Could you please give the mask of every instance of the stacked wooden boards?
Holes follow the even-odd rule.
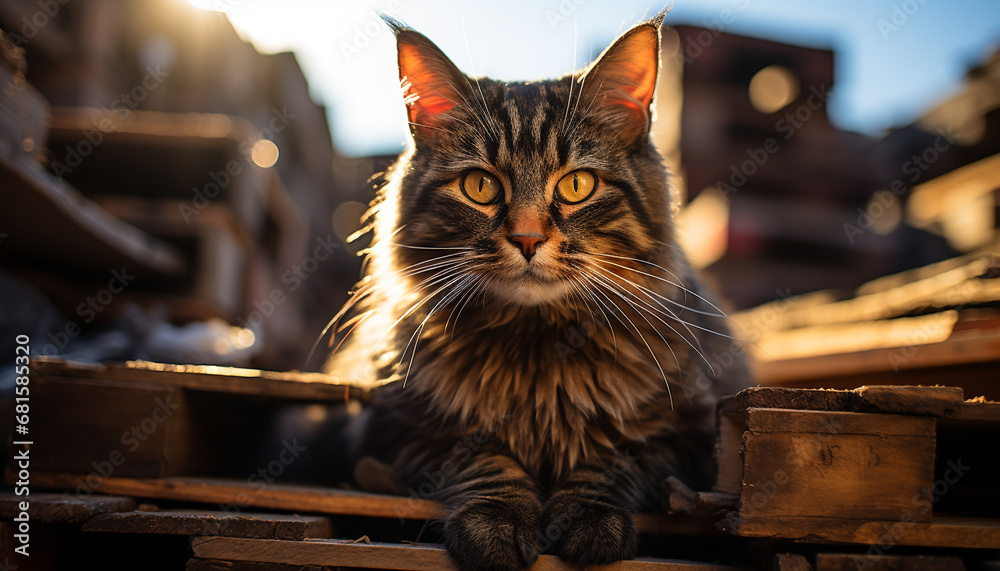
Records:
[[[757,381],[764,385],[809,388],[850,389],[864,384],[923,385],[945,384],[963,387],[967,393],[1000,401],[1000,384],[995,373],[1000,367],[1000,278],[1000,255],[993,249],[870,281],[848,296],[833,292],[821,292],[779,299],[733,316],[737,328],[745,335],[748,344],[735,347],[754,356]]]
[[[757,387],[725,400],[719,410],[719,473],[715,491],[738,494],[737,508],[725,514],[720,525],[740,536],[876,546],[878,555],[889,552],[896,546],[984,549],[1000,549],[1000,463],[995,450],[1000,435],[1000,403],[966,399],[958,387],[904,387],[878,386],[847,391]]]
[[[315,567],[348,566],[352,568],[450,569],[447,555],[440,547],[399,543],[424,537],[422,525],[443,515],[440,505],[414,494],[401,497],[291,482],[284,477],[309,455],[326,452],[291,434],[275,448],[273,434],[286,419],[286,408],[309,417],[316,407],[344,412],[368,398],[368,389],[317,374],[272,372],[242,369],[133,362],[122,365],[90,365],[43,357],[33,362],[31,374],[32,416],[30,425],[31,453],[32,520],[47,525],[69,526],[85,537],[104,538],[116,533],[131,546],[137,537],[187,537],[191,569],[311,569]],[[708,518],[685,515],[641,514],[635,520],[645,537],[680,534],[725,539]],[[618,564],[608,569],[730,569],[734,568],[690,560],[648,560]],[[12,517],[18,497],[0,497],[0,519]],[[547,555],[539,561],[537,569],[569,569],[556,558]],[[233,466],[246,458],[261,459],[256,469],[234,473]],[[369,536],[375,545],[333,538]],[[8,464],[7,482],[16,480],[14,468]],[[42,489],[59,492],[38,497]]]

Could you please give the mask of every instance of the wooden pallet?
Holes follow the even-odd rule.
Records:
[[[373,569],[428,570],[455,569],[446,552],[437,545],[374,543],[365,536],[358,540],[331,539],[336,533],[328,517],[311,515],[307,516],[238,510],[230,511],[159,509],[149,504],[139,504],[131,497],[93,494],[82,500],[67,493],[32,494],[29,515],[33,524],[79,524],[81,533],[156,536],[190,536],[193,554],[186,569],[259,569],[294,570],[341,567]],[[739,571],[742,567],[673,559],[642,558],[595,568],[605,571]],[[335,492],[327,498],[339,497],[348,501],[331,511],[339,513],[349,512],[368,516],[389,515],[366,509],[378,502],[359,503],[348,494]],[[18,515],[18,504],[25,498],[9,493],[0,493],[0,520]],[[567,571],[573,568],[552,555],[543,555],[533,567],[534,571]],[[0,548],[10,543],[10,529],[0,526]],[[437,513],[437,506],[429,506],[424,516]],[[52,482],[43,478],[40,485],[47,485]]]
[[[873,280],[845,298],[838,292],[818,292],[774,301],[734,315],[737,329],[747,335],[747,352],[754,357],[755,378],[762,384],[772,386],[849,389],[862,385],[958,385],[971,395],[983,395],[992,400],[1000,400],[1000,385],[995,382],[1000,359],[1000,281],[994,278],[1000,271],[1000,256],[995,245],[990,249]]]
[[[279,373],[236,368],[176,366],[141,362],[103,366],[67,362],[57,358],[34,359],[31,372],[32,418],[32,470],[121,477],[162,477],[222,470],[241,454],[249,454],[267,446],[270,427],[284,406],[305,401],[342,403],[351,398],[364,399],[365,389],[319,374]],[[86,426],[86,431],[65,431],[66,426]]]
[[[956,387],[899,387],[881,386],[845,391],[753,387],[725,400],[720,407],[718,453],[720,467],[716,491],[738,494],[738,508],[727,514],[720,524],[739,536],[776,538],[810,542],[976,548],[1000,547],[1000,520],[995,516],[1000,506],[1000,462],[989,446],[969,446],[967,435],[976,434],[986,443],[1000,437],[1000,403],[964,400],[963,391]]]

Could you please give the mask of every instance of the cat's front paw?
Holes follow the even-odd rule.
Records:
[[[546,507],[544,519],[545,524],[544,537],[553,542],[560,557],[566,561],[582,566],[606,564],[629,559],[635,557],[638,534],[631,514],[622,508],[603,501],[576,496],[571,498],[564,497]]]
[[[445,541],[448,552],[462,571],[516,571],[530,567],[539,556],[538,542],[540,514],[541,510],[537,500],[526,498],[475,498],[467,502],[450,515],[446,524]]]

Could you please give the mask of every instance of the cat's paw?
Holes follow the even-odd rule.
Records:
[[[537,500],[525,498],[476,498],[467,502],[450,515],[446,524],[445,541],[448,552],[462,571],[516,571],[530,567],[539,556],[538,542],[540,514],[541,510]]]
[[[581,566],[604,564],[630,559],[635,556],[638,534],[631,514],[622,508],[603,501],[581,497],[565,498],[546,507],[544,537],[556,544],[556,551],[563,560]]]

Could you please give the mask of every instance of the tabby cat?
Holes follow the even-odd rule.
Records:
[[[447,509],[444,532],[447,549],[461,570],[513,570],[527,568],[546,550],[583,567],[634,557],[637,535],[632,514],[662,508],[659,492],[662,479],[672,474],[696,489],[710,486],[713,476],[714,408],[718,398],[748,384],[743,363],[726,359],[727,369],[708,359],[729,349],[725,319],[692,272],[675,240],[667,174],[649,136],[660,49],[661,16],[630,28],[583,71],[550,81],[506,82],[466,77],[426,36],[387,18],[397,40],[399,69],[413,144],[391,170],[369,214],[375,236],[366,273],[353,298],[354,318],[339,329],[351,333],[329,361],[330,372],[350,377],[369,375],[380,387],[355,428],[359,486],[443,502]],[[384,479],[373,466],[392,468]]]

